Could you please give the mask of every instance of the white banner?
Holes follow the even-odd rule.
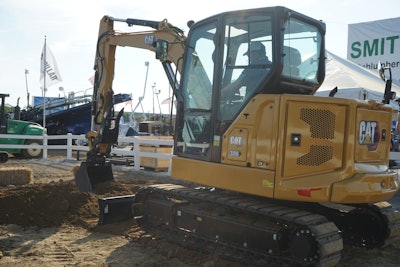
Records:
[[[393,19],[388,19],[348,25],[348,40],[347,59],[356,63],[378,74],[379,64],[380,61],[385,67],[390,67],[392,71],[392,78],[394,82],[399,84],[400,76],[400,18],[391,18]]]
[[[41,56],[41,70],[40,79],[41,87],[46,87],[45,89],[57,83],[62,81],[58,68],[57,64],[53,55],[49,48],[45,43],[44,45]],[[44,77],[45,77],[45,81],[44,82]],[[46,74],[46,78],[44,75]]]

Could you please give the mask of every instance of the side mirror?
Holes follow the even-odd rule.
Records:
[[[392,77],[391,68],[389,67],[385,67],[379,62],[380,67],[379,71],[379,75],[382,79],[382,80],[386,82],[385,90],[384,95],[384,99],[383,97],[382,103],[387,104],[391,103],[390,102],[390,100],[394,100],[396,97],[396,93],[391,91],[392,83]],[[389,78],[386,78],[386,70],[388,70],[389,74]]]
[[[379,71],[379,75],[383,81],[392,80],[392,75],[391,68],[389,67],[385,67],[379,60],[378,65],[380,66]],[[388,77],[386,77],[387,72],[388,70]]]
[[[167,61],[168,53],[168,41],[160,39],[155,42],[156,54],[156,59],[158,59],[162,62],[163,62]]]
[[[380,61],[378,63],[379,67],[380,65],[379,71],[379,75],[383,81],[386,81],[385,73],[385,69]]]

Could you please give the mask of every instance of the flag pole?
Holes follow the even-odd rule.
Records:
[[[29,109],[29,93],[28,86],[27,75],[29,74],[29,70],[27,69],[25,69],[25,78],[26,84],[27,100],[27,106]]]
[[[43,56],[43,67],[42,71],[44,75],[43,76],[43,126],[45,129],[46,125],[46,99],[45,95],[46,91],[46,55],[47,51],[46,42],[46,34],[45,37]]]

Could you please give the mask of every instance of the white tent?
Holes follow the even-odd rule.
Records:
[[[338,91],[334,97],[365,99],[370,99],[382,102],[385,89],[385,82],[379,77],[378,73],[374,73],[354,63],[333,54],[327,51],[326,54],[326,73],[324,82],[315,94],[321,96],[328,96],[330,91],[336,87],[338,88]],[[400,97],[400,87],[392,83],[392,90],[396,93],[397,97]],[[397,111],[399,107],[397,102],[391,101],[391,106]]]

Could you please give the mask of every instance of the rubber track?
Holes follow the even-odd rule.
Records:
[[[388,229],[387,235],[384,239],[383,243],[379,244],[372,244],[372,246],[367,246],[367,248],[374,248],[385,247],[400,239],[400,212],[394,209],[390,203],[384,201],[376,203],[368,205],[370,209],[376,213],[382,215],[387,225]],[[354,245],[360,245],[359,243]]]
[[[291,266],[335,266],[340,260],[343,247],[343,242],[338,229],[333,222],[327,220],[324,216],[297,209],[270,203],[264,199],[251,197],[225,191],[215,191],[187,188],[179,185],[167,184],[160,184],[142,188],[137,194],[145,197],[140,199],[146,199],[151,198],[151,195],[180,199],[191,202],[204,203],[227,207],[244,212],[246,214],[257,215],[281,225],[290,225],[307,232],[309,236],[313,238],[317,244],[318,250],[315,254],[318,254],[318,259],[295,259],[287,257],[277,256],[284,253],[279,252],[272,255],[267,252],[252,251],[231,244],[227,245],[247,255],[253,255],[254,258],[263,259],[275,264],[288,264]],[[185,240],[191,234],[185,231]],[[215,245],[215,241],[210,238],[209,242]],[[191,236],[192,239],[199,239],[199,236]],[[205,242],[207,238],[201,238]]]
[[[400,212],[394,209],[389,202],[384,201],[370,204],[343,205],[345,210],[350,210],[348,215],[339,208],[331,208],[322,206],[315,203],[293,203],[294,206],[300,209],[304,209],[311,210],[324,216],[335,223],[337,227],[341,230],[344,243],[352,246],[356,246],[371,249],[384,247],[400,239]]]
[[[389,227],[390,234],[385,241],[385,244],[381,247],[384,247],[400,239],[400,211],[395,210],[390,203],[386,202],[383,202],[375,204],[375,207],[378,208],[385,218],[388,224],[388,229]]]

